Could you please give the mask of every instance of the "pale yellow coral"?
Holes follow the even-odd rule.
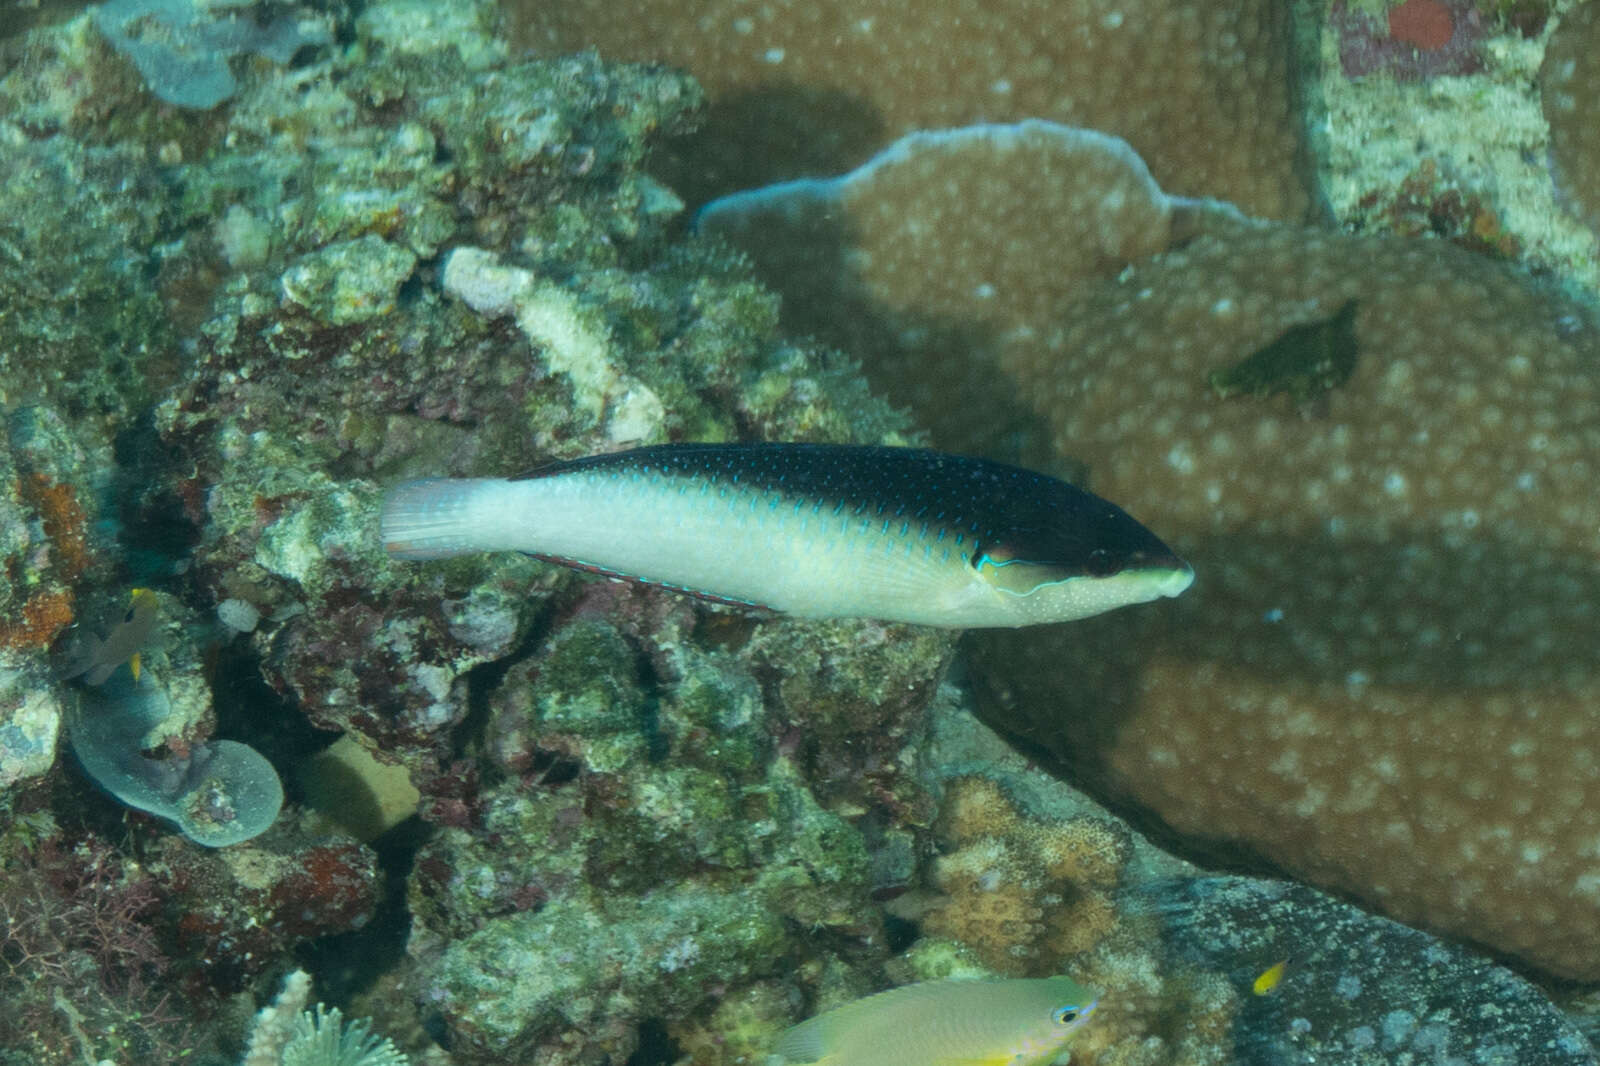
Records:
[[[935,862],[932,875],[933,886],[943,897],[922,916],[923,931],[966,944],[988,968],[1007,974],[1045,974],[1059,972],[1064,959],[1092,949],[1113,929],[1118,916],[1108,893],[1129,853],[1126,840],[1113,825],[1087,816],[1051,824],[1026,817],[994,781],[974,776],[953,780],[943,800],[938,825],[942,840],[952,849]]]
[[[1060,824],[1039,824],[1033,828],[1033,850],[1051,878],[1103,888],[1115,885],[1119,872],[1129,859],[1131,848],[1126,832],[1116,825],[1090,817],[1079,817]]]
[[[967,841],[986,836],[1005,837],[1013,833],[1018,823],[1018,816],[1015,807],[997,784],[988,778],[974,776],[958,779],[949,788],[940,809],[939,833],[951,841]]]

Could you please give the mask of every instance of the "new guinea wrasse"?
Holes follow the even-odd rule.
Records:
[[[708,599],[811,618],[861,617],[953,628],[1015,626],[1079,619],[1122,606],[1180,594],[1194,579],[1191,568],[1158,538],[1114,504],[1054,478],[1009,465],[923,449],[798,443],[702,444],[653,446],[552,464],[514,478],[441,478],[407,482],[390,491],[382,510],[382,542],[391,557],[418,561],[481,551],[514,550],[586,571],[663,586]]]
[[[1059,976],[1041,979],[941,980],[908,985],[863,998],[816,1016],[784,1032],[773,1049],[788,1066],[1029,1066],[1051,1062],[1094,1012],[1098,1001],[1094,994],[1068,978]]]

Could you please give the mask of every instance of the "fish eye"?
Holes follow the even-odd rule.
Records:
[[[1053,1013],[1053,1020],[1055,1024],[1063,1026],[1073,1025],[1080,1018],[1080,1008],[1075,1005],[1057,1007]]]
[[[1111,576],[1117,573],[1120,568],[1117,561],[1107,549],[1099,548],[1090,552],[1085,565],[1086,572],[1093,577],[1102,578]]]

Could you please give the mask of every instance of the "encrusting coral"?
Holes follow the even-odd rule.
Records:
[[[524,2],[511,5],[520,42],[549,55],[593,46],[606,58],[667,63],[688,70],[706,89],[711,107],[703,130],[676,148],[673,185],[692,202],[778,180],[847,170],[908,131],[1035,117],[1100,129],[1124,137],[1145,157],[1164,187],[1181,194],[1223,196],[1264,217],[1300,218],[1311,208],[1308,187],[1297,174],[1303,139],[1292,72],[1288,8],[1271,0],[1238,0],[1201,4],[1170,0],[1007,0],[978,9],[963,0],[906,4],[891,0],[783,0],[754,6],[733,0],[688,4],[675,0],[635,3],[625,19],[606,1]]]

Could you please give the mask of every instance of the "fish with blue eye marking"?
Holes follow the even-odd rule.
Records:
[[[1047,476],[1006,464],[914,448],[794,443],[661,445],[556,463],[515,478],[435,478],[401,484],[389,493],[382,508],[381,539],[390,557],[407,560],[437,559],[470,552],[513,550],[582,570],[667,587],[703,598],[810,618],[859,617],[951,628],[1010,627],[1070,620],[1183,592],[1194,578],[1189,566],[1147,529],[1109,501]]]
[[[774,1055],[788,1066],[1033,1066],[1052,1062],[1098,1007],[1097,996],[1068,978],[1060,976],[1040,979],[973,980],[941,980],[908,985],[864,998],[818,1015],[786,1031],[774,1046]]]

